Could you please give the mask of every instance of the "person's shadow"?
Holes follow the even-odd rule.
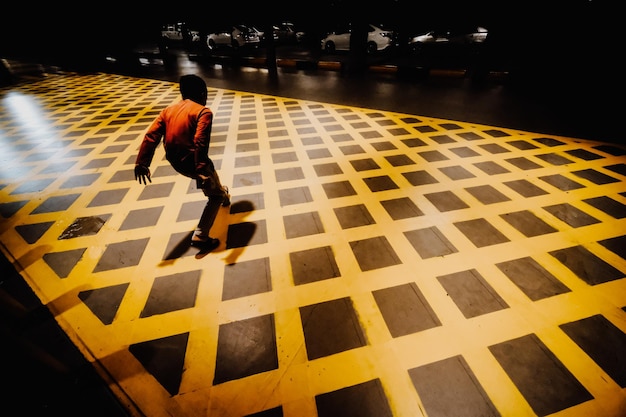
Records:
[[[191,247],[190,242],[191,238],[193,234],[192,230],[185,235],[180,237],[176,244],[172,247],[164,258],[162,264],[166,263],[170,263],[178,259],[183,257]]]
[[[231,223],[228,227],[226,242],[226,248],[231,250],[224,261],[229,265],[234,265],[252,239],[258,226],[253,222],[238,221],[235,223]],[[254,210],[254,204],[250,201],[239,201],[231,205],[230,214],[238,216],[237,220],[242,220]]]
[[[229,215],[224,218],[219,217],[211,231],[216,232],[216,236],[219,236],[220,241],[227,241],[224,250],[232,249],[225,259],[226,263],[230,265],[235,264],[237,260],[251,240],[256,232],[257,227],[256,223],[241,221],[254,210],[254,204],[250,201],[240,201],[229,205]],[[190,243],[193,231],[177,237],[176,242],[171,248],[161,264],[170,263],[186,255],[191,248]],[[200,259],[213,252],[221,251],[220,246],[216,247],[199,248],[195,256],[196,259]]]

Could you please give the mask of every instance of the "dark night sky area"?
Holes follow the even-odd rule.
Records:
[[[316,2],[252,0],[239,0],[168,2],[138,2],[113,0],[108,2],[91,5],[67,5],[51,2],[34,5],[30,2],[16,1],[12,6],[6,28],[11,35],[0,40],[0,56],[17,50],[47,53],[78,53],[85,50],[86,45],[97,48],[131,44],[136,39],[157,35],[162,23],[185,21],[198,30],[208,30],[217,23],[230,22],[245,22],[259,25],[283,19],[292,21],[312,33],[321,32],[335,23],[358,20],[368,20],[374,23],[386,23],[404,31],[427,30],[438,25],[466,23],[486,26],[494,40],[511,46],[539,50],[538,58],[554,59],[554,52],[566,55],[568,60],[584,60],[603,56],[600,50],[610,50],[617,42],[617,31],[622,25],[617,19],[616,3],[608,0],[573,0],[553,1],[523,0],[502,1],[490,0],[462,1],[380,0],[376,2],[366,2],[354,0],[323,0]]]

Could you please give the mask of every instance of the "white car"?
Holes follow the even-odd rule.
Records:
[[[197,30],[193,30],[188,27],[184,22],[180,22],[172,24],[164,24],[161,28],[161,36],[163,41],[168,42],[181,42],[187,40],[194,42],[199,42],[200,38],[200,32]]]
[[[234,48],[247,47],[258,47],[260,43],[259,33],[255,30],[243,24],[237,24],[221,28],[208,34],[206,41],[207,46],[210,51],[220,47],[230,47]]]
[[[449,48],[454,47],[458,48],[475,46],[484,43],[488,36],[488,30],[480,26],[460,30],[456,29],[435,30],[413,37],[409,39],[409,48],[415,53],[422,53],[426,48],[433,49]]]
[[[367,53],[373,53],[385,50],[395,46],[396,40],[396,32],[379,25],[369,24],[367,39]],[[330,33],[321,40],[321,49],[328,53],[333,53],[336,51],[349,51],[350,47],[350,38],[352,30],[349,26]]]

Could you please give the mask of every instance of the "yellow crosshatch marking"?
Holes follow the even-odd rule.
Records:
[[[206,254],[187,245],[205,200],[192,181],[172,171],[160,148],[152,164],[152,184],[138,186],[132,172],[141,136],[159,110],[179,99],[177,83],[102,74],[61,74],[0,90],[0,140],[4,146],[0,171],[0,238],[3,251],[74,342],[134,414],[150,416],[470,416],[617,416],[626,413],[626,373],[622,354],[626,345],[626,151],[622,146],[448,120],[213,88],[209,87],[208,105],[215,113],[210,154],[232,195],[232,206],[222,208],[210,235],[220,239],[220,247]]]

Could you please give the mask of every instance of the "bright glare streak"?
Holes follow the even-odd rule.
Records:
[[[22,93],[13,91],[8,93],[2,100],[1,105],[4,110],[11,114],[11,115],[22,131],[35,135],[36,139],[41,139],[43,134],[49,134],[54,133],[47,121],[46,116],[32,96],[27,95]]]
[[[11,119],[9,130],[0,131],[0,143],[3,149],[2,156],[0,156],[0,178],[7,180],[27,176],[31,168],[30,165],[21,163],[15,156],[20,154],[27,147],[40,147],[45,144],[46,149],[50,147],[48,143],[54,141],[57,136],[52,126],[47,119],[46,115],[34,97],[20,92],[12,91],[0,98],[0,109],[2,113]],[[38,146],[29,146],[34,144]]]

